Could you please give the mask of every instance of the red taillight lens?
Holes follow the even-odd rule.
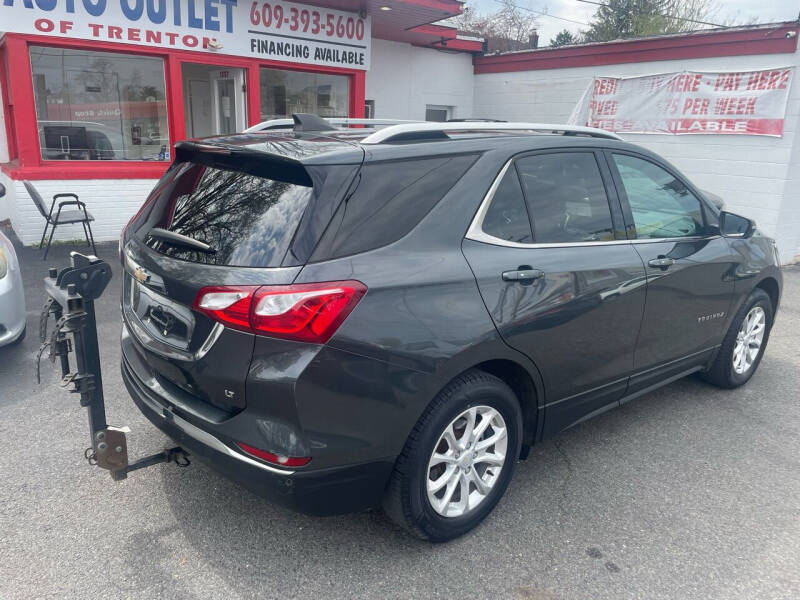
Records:
[[[311,459],[310,457],[289,457],[277,455],[248,445],[241,442],[236,442],[236,445],[248,454],[275,465],[285,467],[301,467],[309,463]]]
[[[368,290],[365,285],[357,281],[334,282],[280,286],[231,286],[202,288],[195,301],[194,308],[229,326],[272,337],[316,343],[326,343]]]
[[[194,308],[227,326],[248,331],[251,329],[250,322],[251,304],[253,295],[259,286],[227,286],[225,287],[210,287],[204,288],[199,292],[194,304]]]

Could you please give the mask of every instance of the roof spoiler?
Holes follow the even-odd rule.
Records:
[[[228,145],[221,143],[202,140],[178,142],[175,146],[176,150],[176,162],[189,162],[223,169],[243,172],[255,175],[308,187],[314,186],[312,180],[302,162],[292,157],[276,153],[250,149],[245,146]]]

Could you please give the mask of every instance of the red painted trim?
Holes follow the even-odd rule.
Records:
[[[169,166],[168,162],[147,163],[131,161],[42,161],[41,166],[21,166],[16,162],[0,165],[0,170],[12,179],[17,180],[65,180],[118,179],[157,179],[161,177]]]
[[[617,64],[716,57],[790,53],[796,52],[798,43],[797,37],[786,38],[786,34],[791,31],[798,32],[798,23],[786,23],[775,27],[730,31],[725,30],[657,38],[604,43],[556,49],[543,49],[499,55],[475,57],[473,70],[476,74],[568,68]]]
[[[428,48],[454,50],[459,50],[468,52],[479,53],[483,51],[483,43],[469,40],[449,39],[444,43],[434,43],[422,46]]]
[[[168,123],[170,139],[173,155],[175,143],[186,138],[185,110],[181,61],[177,57],[169,54],[164,62]]]
[[[262,120],[260,112],[261,106],[260,65],[254,63],[247,66],[246,75],[246,83],[247,117],[248,127],[258,124]]]
[[[454,16],[460,14],[463,10],[461,2],[454,0],[396,0],[403,4],[409,4],[442,11],[448,14],[444,16]]]
[[[0,39],[0,104],[2,104],[2,108],[5,124],[6,141],[8,149],[8,153],[11,160],[15,159],[17,155],[16,144],[16,137],[14,127],[14,121],[12,120],[9,81],[7,77],[8,72],[7,53],[4,39]]]
[[[426,24],[411,28],[411,31],[418,33],[451,39],[456,39],[458,31],[456,28],[431,24]]]
[[[37,131],[35,105],[32,82],[30,57],[25,40],[20,36],[6,34],[6,50],[9,56],[13,56],[13,68],[9,69],[8,77],[10,90],[10,97],[11,117],[14,121],[14,127],[16,138],[17,157],[21,166],[38,166],[41,162],[41,158]]]
[[[354,74],[351,79],[350,92],[350,102],[349,113],[351,118],[364,118],[365,100],[365,71],[359,71]]]

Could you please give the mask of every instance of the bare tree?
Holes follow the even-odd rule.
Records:
[[[533,13],[524,10],[515,4],[515,0],[501,0],[499,9],[492,13],[480,13],[472,4],[467,4],[462,14],[453,19],[454,24],[461,30],[477,34],[486,39],[488,52],[502,52],[525,49],[538,45],[538,23]]]

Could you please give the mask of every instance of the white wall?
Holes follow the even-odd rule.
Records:
[[[0,199],[0,222],[10,218],[11,218],[12,210],[16,210],[15,204],[12,199],[13,195],[13,181],[5,175],[1,170],[0,173],[0,184],[4,185],[6,189],[6,196]]]
[[[142,205],[157,181],[152,179],[131,179],[129,180],[52,180],[32,182],[48,206],[55,194],[69,192],[77,194],[81,200],[87,204],[88,211],[96,220],[91,224],[95,241],[117,240],[124,226]],[[0,202],[7,202],[11,210],[10,217],[14,231],[24,244],[38,244],[45,226],[45,222],[21,181],[12,181],[0,174],[0,180],[6,184],[8,190],[6,199]],[[53,240],[72,240],[85,238],[82,227],[79,223],[72,225],[59,225],[56,230]]]
[[[424,120],[426,105],[454,106],[453,118],[473,117],[473,74],[472,55],[467,53],[444,51],[415,47],[408,44],[372,39],[371,69],[366,73],[366,99],[375,101],[375,118],[417,119]]]
[[[800,258],[800,139],[797,134],[800,117],[800,82],[795,80],[790,91],[783,137],[691,135],[682,136],[625,134],[625,138],[658,153],[678,167],[699,187],[717,194],[724,199],[729,210],[756,219],[761,230],[777,239],[782,261],[787,263]],[[508,120],[565,123],[587,86],[595,76],[629,76],[690,70],[707,71],[740,71],[800,65],[800,54],[725,57],[546,70],[475,75],[474,111],[476,117],[497,118]],[[793,77],[800,77],[800,68]]]

